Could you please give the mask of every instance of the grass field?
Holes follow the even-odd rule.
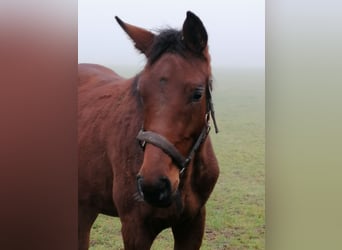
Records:
[[[211,136],[220,166],[220,176],[217,184],[207,204],[207,217],[205,234],[201,249],[209,250],[236,249],[265,249],[265,148],[264,85],[264,74],[262,70],[231,70],[215,69],[214,74],[214,89],[213,96],[217,120],[220,131],[217,135],[212,131]],[[120,231],[120,220],[116,218],[100,215],[94,224],[91,233],[91,249],[95,250],[106,249],[123,249]],[[171,230],[167,229],[160,234],[153,244],[152,249],[157,250],[164,250],[173,249],[173,242]]]

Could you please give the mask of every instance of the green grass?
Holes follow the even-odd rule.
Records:
[[[264,76],[263,71],[251,70],[226,70],[218,69],[213,71],[215,73],[213,96],[217,120],[220,131],[217,135],[212,129],[211,136],[220,166],[220,176],[217,184],[207,204],[207,217],[205,234],[201,249],[205,250],[236,249],[265,249],[265,243],[265,144],[264,93]],[[100,215],[94,224],[91,233],[91,249],[95,250],[106,249],[123,249],[119,219]],[[159,235],[152,246],[152,250],[161,250],[173,249],[173,241],[171,230],[167,229]]]

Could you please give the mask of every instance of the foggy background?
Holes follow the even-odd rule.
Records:
[[[145,57],[136,51],[131,41],[114,19],[116,15],[126,22],[138,26],[154,31],[164,27],[181,28],[185,19],[187,9],[194,12],[202,21],[207,30],[209,37],[208,41],[213,67],[236,68],[256,68],[263,69],[265,61],[265,7],[264,0],[254,0],[212,1],[196,0],[148,1],[126,0],[122,1],[106,0],[93,1],[89,0],[78,1],[78,62],[96,63],[111,67],[116,65],[137,67],[142,68],[145,63]]]

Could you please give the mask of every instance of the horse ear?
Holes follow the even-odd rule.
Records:
[[[199,54],[203,52],[207,45],[208,37],[206,30],[201,20],[193,13],[189,11],[187,11],[187,15],[183,25],[182,31],[183,37],[184,42],[187,47],[194,52]]]
[[[124,22],[119,18],[116,15],[115,18],[116,20],[122,28],[129,36],[133,41],[135,46],[137,49],[148,57],[155,35],[149,31],[145,30],[145,29],[128,24]]]

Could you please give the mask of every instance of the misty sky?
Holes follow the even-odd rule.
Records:
[[[125,22],[154,31],[164,27],[181,28],[185,19],[186,11],[190,10],[200,17],[207,30],[209,37],[209,45],[213,66],[240,68],[264,67],[265,59],[265,7],[264,0],[180,0],[160,1],[116,0],[79,0],[78,5],[78,52],[79,62],[98,63],[108,66],[117,65],[129,65],[141,67],[145,64],[144,56],[139,54],[128,37],[116,22],[114,16],[118,16]]]

